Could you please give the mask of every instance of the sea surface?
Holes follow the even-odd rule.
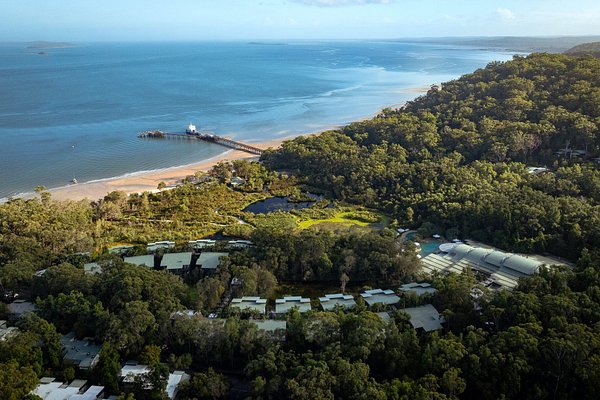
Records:
[[[227,150],[217,145],[201,142],[145,140],[136,137],[140,131],[155,129],[171,132],[182,132],[190,122],[205,130],[247,142],[256,142],[318,131],[366,117],[387,106],[397,105],[416,96],[410,89],[450,80],[481,67],[492,61],[509,60],[513,54],[490,48],[384,41],[353,41],[313,42],[296,41],[279,43],[211,42],[167,43],[104,43],[80,44],[66,48],[32,49],[23,44],[0,44],[0,198],[32,191],[37,184],[51,188],[67,185],[74,177],[80,182],[103,179],[198,162],[215,156]]]

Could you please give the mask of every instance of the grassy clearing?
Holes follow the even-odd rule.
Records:
[[[348,228],[355,227],[371,227],[377,225],[378,223],[385,222],[386,218],[381,215],[373,213],[369,213],[369,219],[362,217],[355,212],[339,212],[332,216],[333,217],[318,219],[309,219],[297,222],[300,229],[306,229],[318,225],[322,225],[323,228],[332,228],[334,229],[342,227]]]

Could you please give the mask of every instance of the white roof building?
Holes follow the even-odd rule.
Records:
[[[137,364],[136,362],[130,361],[123,366],[120,375],[124,383],[133,383],[136,377],[138,376],[147,374],[151,372],[150,368],[146,365]],[[189,379],[189,375],[182,371],[175,371],[168,376],[166,391],[169,399],[173,399],[176,397],[179,386],[181,383]]]
[[[371,289],[373,290],[368,290],[361,294],[360,295],[370,307],[376,304],[393,305],[399,303],[400,299],[393,290]]]
[[[4,341],[10,338],[15,336],[19,333],[19,329],[16,327],[8,327],[7,325],[7,321],[3,320],[0,320],[0,341]]]
[[[267,299],[263,299],[259,297],[254,297],[244,296],[246,297],[232,299],[230,306],[238,308],[243,311],[244,310],[255,310],[261,313],[265,313],[266,309],[265,310]]]
[[[202,249],[207,247],[211,247],[217,244],[217,240],[209,239],[199,239],[197,240],[189,241],[188,243],[192,248],[197,249]]]
[[[148,243],[147,246],[147,251],[151,252],[154,251],[161,249],[171,249],[175,247],[175,242],[171,241],[159,241],[157,242]]]
[[[309,298],[304,298],[300,296],[286,296],[276,300],[276,305],[275,314],[284,314],[291,310],[292,308],[296,307],[300,313],[303,313],[311,310],[311,304]]]
[[[43,377],[45,378],[40,379],[40,383],[31,393],[36,395],[45,400],[95,400],[103,398],[104,388],[103,386],[91,386],[87,387],[87,381],[83,380],[74,380],[69,384],[55,381],[55,378]]]
[[[249,240],[244,240],[241,239],[237,240],[232,240],[228,241],[227,246],[233,248],[247,248],[253,245],[253,243]]]
[[[410,324],[416,329],[422,329],[427,332],[442,329],[442,323],[446,321],[442,317],[432,304],[428,304],[420,306],[402,309],[403,312],[407,313],[410,317]]]
[[[460,242],[449,248],[439,249],[446,252],[441,254],[431,254],[421,259],[423,272],[430,274],[436,273],[461,273],[464,269],[469,268],[488,276],[494,287],[512,289],[517,286],[519,278],[532,275],[538,272],[543,263],[537,260],[520,255],[497,250],[470,246]]]
[[[324,311],[329,311],[334,310],[338,306],[345,308],[351,308],[356,306],[356,303],[352,295],[345,295],[341,293],[336,294],[327,294],[323,297],[319,298],[321,306]]]

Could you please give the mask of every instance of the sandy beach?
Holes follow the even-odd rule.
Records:
[[[215,157],[196,163],[177,167],[173,167],[155,171],[143,172],[129,176],[120,177],[75,184],[49,190],[55,200],[80,200],[84,199],[97,200],[109,193],[117,190],[126,192],[127,194],[158,191],[157,187],[160,182],[164,182],[168,187],[175,185],[184,178],[199,171],[207,171],[219,162],[245,159],[246,160],[258,160],[257,156],[242,151],[230,150]],[[282,142],[294,137],[287,137],[266,142],[252,144],[263,149],[279,147]]]
[[[153,171],[134,173],[128,176],[104,179],[88,182],[69,185],[49,190],[53,198],[60,200],[79,200],[86,199],[94,201],[100,199],[110,192],[118,190],[126,192],[127,194],[158,191],[157,187],[160,182],[164,182],[168,187],[172,187],[186,177],[200,171],[208,171],[211,167],[220,162],[244,159],[249,160],[258,160],[257,156],[242,151],[230,150],[215,157],[192,164]],[[285,141],[301,135],[296,135],[253,144],[261,149],[277,148]],[[430,86],[404,88],[398,92],[421,94],[426,93]],[[378,112],[356,120],[364,120],[372,118],[380,112]],[[391,108],[400,108],[404,103],[391,105]],[[333,126],[325,130],[341,128],[339,126]],[[306,135],[317,134],[321,132],[303,134]]]

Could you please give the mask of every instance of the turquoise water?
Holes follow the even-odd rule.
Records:
[[[420,245],[420,249],[419,254],[423,257],[438,251],[441,244],[447,242],[437,239],[429,238],[425,241],[419,241]],[[414,241],[416,235],[414,232],[410,233],[406,236],[406,240]]]
[[[314,132],[370,115],[385,106],[397,104],[415,97],[415,92],[407,89],[450,80],[496,60],[508,60],[512,55],[497,50],[446,45],[363,41],[342,41],[338,42],[291,42],[280,46],[237,42],[80,44],[72,48],[48,49],[44,55],[18,44],[0,44],[0,136],[3,146],[0,161],[0,198],[31,190],[37,185],[56,187],[66,185],[74,176],[81,182],[188,164],[213,157],[223,152],[223,148],[211,143],[139,140],[136,133],[145,130],[183,131],[190,121],[206,130],[248,142],[256,142],[303,133]]]

